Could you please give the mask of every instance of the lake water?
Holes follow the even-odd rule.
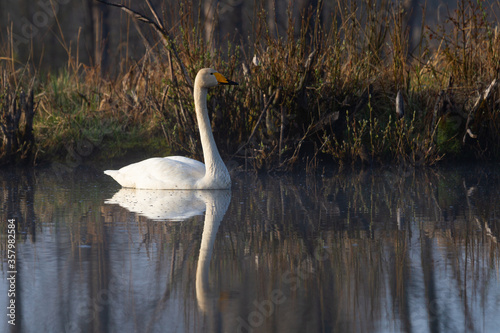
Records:
[[[250,174],[235,174],[231,191],[145,191],[123,190],[99,170],[81,167],[71,171],[0,169],[2,274],[0,280],[0,332],[29,332],[498,332],[500,325],[500,166],[492,165],[488,167],[450,167],[424,170],[386,168],[320,175],[257,176]],[[8,262],[8,219],[15,219],[16,235],[15,326],[8,324],[11,283]]]

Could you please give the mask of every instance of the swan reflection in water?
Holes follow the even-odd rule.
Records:
[[[228,208],[231,198],[231,190],[139,190],[127,188],[121,188],[112,198],[105,201],[106,204],[117,204],[130,211],[155,221],[161,220],[182,221],[197,215],[202,215],[205,211],[205,218],[196,273],[196,296],[199,308],[204,313],[215,305],[210,303],[217,298],[211,297],[209,285],[209,270],[212,252],[218,228]]]

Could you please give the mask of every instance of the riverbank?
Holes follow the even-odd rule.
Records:
[[[300,167],[312,171],[326,161],[345,166],[356,164],[374,165],[378,164],[433,165],[441,161],[477,161],[500,159],[500,87],[498,83],[500,69],[500,33],[495,22],[481,4],[466,2],[460,11],[451,13],[446,27],[424,30],[419,46],[410,53],[403,15],[397,7],[380,8],[360,7],[356,14],[373,18],[363,25],[345,9],[339,9],[337,23],[331,26],[322,26],[311,11],[302,16],[301,30],[297,31],[290,24],[285,39],[269,35],[264,15],[257,15],[251,43],[244,47],[231,43],[226,50],[214,52],[204,40],[195,19],[186,14],[180,25],[170,31],[171,42],[164,57],[159,49],[154,57],[148,54],[112,78],[102,74],[100,68],[79,63],[77,56],[68,53],[68,64],[55,73],[41,73],[32,66],[17,63],[11,45],[6,45],[0,54],[1,113],[4,125],[1,164],[21,163],[36,164],[85,160],[94,161],[123,158],[131,155],[162,156],[173,154],[202,159],[193,107],[191,83],[200,68],[211,66],[241,85],[235,87],[211,90],[208,103],[215,138],[223,158],[259,171],[274,170],[288,171]]]

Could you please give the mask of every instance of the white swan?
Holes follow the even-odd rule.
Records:
[[[229,80],[213,69],[206,68],[200,70],[196,77],[194,87],[194,98],[196,115],[199,129],[205,164],[196,160],[180,156],[160,157],[152,158],[126,166],[118,170],[107,170],[103,172],[112,177],[121,185],[126,188],[149,189],[229,189],[231,185],[230,174],[221,158],[215,143],[211,128],[207,110],[207,89],[219,85],[237,85],[237,83]]]

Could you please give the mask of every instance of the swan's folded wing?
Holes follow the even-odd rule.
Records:
[[[163,158],[152,158],[136,163],[129,165],[118,170],[106,170],[105,173],[111,176],[121,185],[128,188],[157,189],[193,189],[197,181],[205,176],[205,167],[203,163],[189,158],[178,156],[172,156]]]

